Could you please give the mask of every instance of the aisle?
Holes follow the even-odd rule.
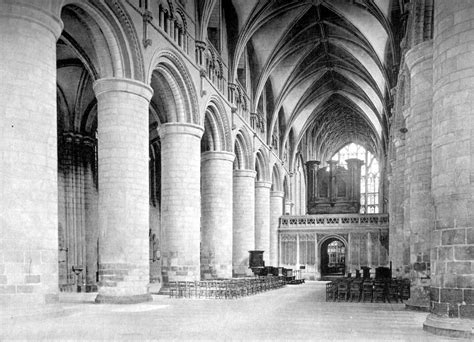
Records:
[[[11,339],[28,339],[135,340],[259,340],[366,341],[444,341],[448,339],[425,333],[421,327],[427,313],[405,311],[403,304],[329,302],[325,302],[325,282],[308,282],[302,285],[291,286],[249,297],[233,300],[206,300],[172,299],[162,296],[154,296],[154,301],[150,303],[131,305],[93,305],[94,294],[66,294],[61,297],[66,314],[58,318],[22,318],[0,322],[0,340]]]

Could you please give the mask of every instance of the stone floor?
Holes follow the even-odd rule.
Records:
[[[117,305],[93,304],[94,294],[61,294],[61,300],[63,311],[59,316],[51,313],[37,316],[9,318],[4,315],[0,323],[0,340],[20,339],[25,340],[53,339],[60,340],[247,340],[374,341],[440,341],[457,340],[431,335],[421,329],[427,313],[404,311],[404,304],[366,303],[325,302],[325,288],[323,282],[308,282],[302,285],[295,285],[245,298],[228,300],[171,299],[165,296],[154,296],[154,302],[132,305]]]

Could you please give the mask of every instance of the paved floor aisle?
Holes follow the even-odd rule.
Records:
[[[172,299],[162,296],[155,296],[152,303],[129,305],[93,305],[93,295],[69,294],[63,295],[62,300],[65,313],[61,317],[4,319],[0,324],[0,340],[17,339],[36,340],[40,339],[121,340],[247,340],[273,340],[352,341],[445,341],[450,340],[424,332],[421,327],[427,313],[404,311],[404,304],[325,302],[325,287],[323,282],[310,282],[302,285],[291,286],[253,296],[235,300],[206,300]]]

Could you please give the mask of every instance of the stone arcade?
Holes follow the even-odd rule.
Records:
[[[474,122],[474,1],[468,0],[299,0],[279,1],[195,0],[0,0],[0,307],[15,310],[58,303],[59,292],[97,292],[97,303],[136,303],[148,301],[170,281],[240,277],[249,275],[248,250],[264,250],[265,264],[300,269],[306,279],[357,272],[364,267],[391,267],[393,276],[412,280],[410,305],[430,310],[423,328],[433,333],[470,333],[474,320],[474,158],[472,129]]]

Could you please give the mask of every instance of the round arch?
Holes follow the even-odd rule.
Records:
[[[253,170],[254,166],[252,155],[252,146],[250,138],[245,128],[243,128],[237,133],[234,144],[234,151],[236,158],[234,164],[234,168],[238,169],[242,169]]]
[[[202,125],[204,120],[200,117],[196,90],[189,72],[181,58],[178,54],[170,50],[156,51],[152,58],[147,75],[147,81],[152,87],[160,90],[158,93],[156,90],[151,101],[161,102],[166,116],[166,122],[190,123],[200,125]]]
[[[216,95],[212,95],[207,104],[204,117],[204,126],[205,130],[203,138],[203,142],[207,140],[210,150],[217,151],[225,151],[232,152],[232,143],[230,126],[227,114],[221,100]]]
[[[61,7],[61,18],[64,24],[64,28],[60,39],[72,49],[85,66],[89,68],[89,72],[94,79],[113,77],[133,79],[144,82],[145,78],[143,57],[139,39],[131,19],[118,0],[107,4],[99,2],[87,2],[75,0],[65,0]]]
[[[272,180],[271,178],[272,184],[272,191],[283,191],[283,180],[282,182],[281,172],[278,164],[275,163],[272,168]]]
[[[258,181],[269,181],[270,179],[267,157],[265,153],[262,149],[261,149],[256,152],[255,161],[255,171],[257,172],[256,179]]]

